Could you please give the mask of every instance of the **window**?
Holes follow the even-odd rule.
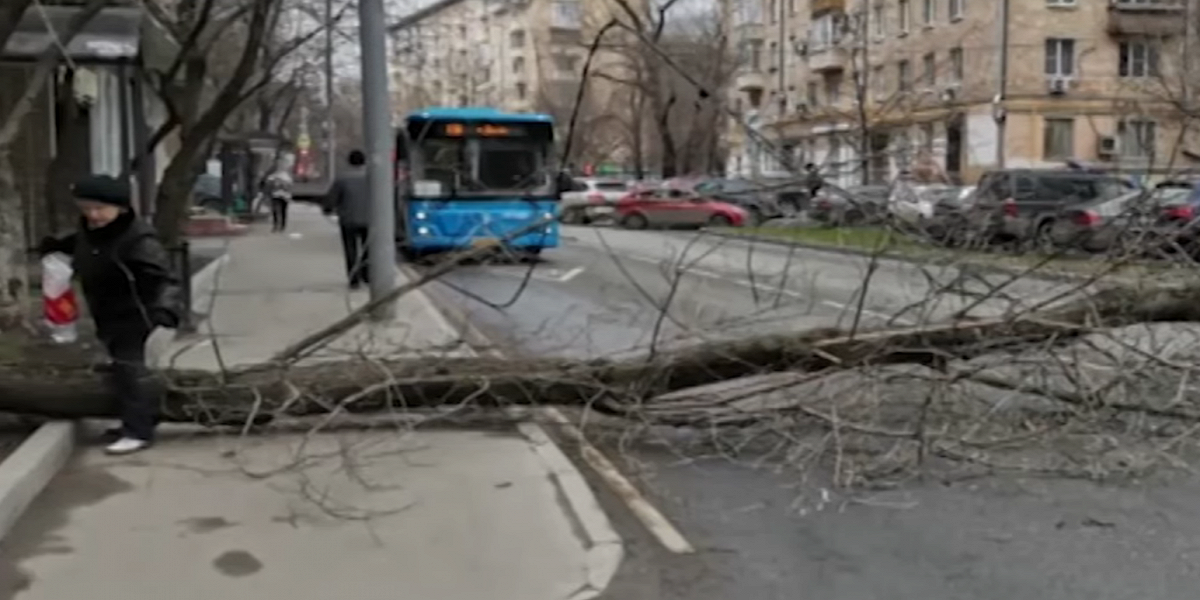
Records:
[[[1050,38],[1045,41],[1045,75],[1055,77],[1070,77],[1074,75],[1074,55],[1075,39]]]
[[[525,100],[528,92],[527,88],[527,84],[523,83],[517,83],[515,86],[517,96],[519,100]]]
[[[921,148],[927,156],[932,155],[934,146],[935,130],[933,122],[923,123],[920,128],[921,132]]]
[[[1156,122],[1144,120],[1130,120],[1118,122],[1118,140],[1121,157],[1145,159],[1153,157],[1156,144]]]
[[[1074,6],[1076,5],[1076,0],[1046,0],[1046,4],[1053,7]]]
[[[1043,129],[1043,158],[1047,160],[1060,160],[1074,157],[1074,118],[1045,118]]]
[[[811,106],[815,107],[820,105],[818,91],[818,85],[814,82],[808,82],[806,91],[807,103]]]
[[[563,29],[579,29],[582,25],[582,13],[580,0],[556,0],[554,4],[554,11],[552,21],[552,27]]]
[[[1119,44],[1119,56],[1118,73],[1120,77],[1133,78],[1149,77],[1157,75],[1158,65],[1158,53],[1157,48],[1153,43],[1146,41],[1126,41]]]
[[[953,83],[961,83],[964,76],[963,48],[954,48],[949,51],[950,71],[950,77]]]
[[[531,190],[544,186],[547,179],[544,168],[545,156],[541,149],[535,146],[500,140],[481,139],[479,148],[476,180],[484,190],[497,191]]]
[[[778,49],[778,44],[775,42],[770,42],[768,50],[768,61],[769,70],[773,71],[777,69],[779,56]]]
[[[888,83],[886,77],[886,72],[883,66],[876,66],[872,69],[871,78],[871,83],[874,90],[874,95],[877,100],[885,100],[888,90]]]
[[[834,44],[837,40],[837,24],[833,13],[828,13],[818,17],[811,23],[810,30],[810,48],[815,51],[823,49]]]
[[[739,2],[737,9],[737,18],[740,23],[745,25],[756,24],[762,24],[763,20],[762,9],[762,4],[758,2]]]
[[[924,83],[927,87],[932,88],[936,85],[936,57],[934,53],[929,53],[923,56],[923,70]]]
[[[903,35],[909,33],[911,15],[910,10],[910,4],[909,0],[900,0],[898,4],[898,18],[899,34]]]
[[[773,24],[778,23],[778,19],[777,0],[769,0],[767,6],[767,10],[769,17],[769,21]]]
[[[886,33],[885,11],[883,4],[876,4],[873,8],[871,17],[872,21],[874,35],[877,37],[883,37]]]
[[[948,0],[947,11],[948,18],[952,21],[963,19],[964,7],[964,0]]]
[[[763,40],[749,40],[746,42],[747,62],[750,68],[754,71],[760,71],[762,68]]]
[[[897,74],[898,90],[902,92],[910,91],[911,87],[911,69],[909,61],[900,61],[897,66]]]
[[[923,24],[930,27],[936,19],[936,7],[935,0],[923,0],[922,15]]]
[[[513,73],[518,74],[523,74],[525,70],[525,59],[522,57],[515,57],[512,61],[512,69]]]
[[[553,60],[556,69],[561,73],[568,74],[572,74],[576,72],[579,65],[579,57],[571,55],[554,55]]]
[[[826,76],[824,81],[825,91],[827,102],[832,105],[837,104],[840,100],[841,89],[843,81],[840,74]]]
[[[516,48],[524,47],[526,36],[524,30],[515,30],[509,33],[509,42],[511,47]]]

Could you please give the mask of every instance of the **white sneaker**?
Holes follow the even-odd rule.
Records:
[[[106,447],[105,452],[112,455],[122,455],[134,453],[144,449],[150,445],[148,441],[127,437],[123,437]]]

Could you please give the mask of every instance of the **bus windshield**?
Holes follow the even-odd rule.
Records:
[[[525,195],[548,195],[553,193],[553,179],[550,175],[549,160],[550,142],[533,140],[427,137],[412,144],[410,158],[413,193],[418,196],[489,196],[519,193]]]

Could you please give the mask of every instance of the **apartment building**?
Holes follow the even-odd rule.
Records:
[[[557,109],[572,102],[581,78],[592,23],[600,17],[594,14],[602,2],[579,0],[441,0],[410,15],[392,27],[393,45],[392,74],[396,108],[401,111],[427,105],[465,106],[488,105],[516,111]]]
[[[743,60],[731,90],[733,103],[744,119],[732,129],[729,172],[749,176],[778,174],[787,165],[817,164],[841,184],[885,181],[907,169],[924,177],[972,182],[987,168],[1061,166],[1067,160],[1100,163],[1135,171],[1191,164],[1196,132],[1184,128],[1182,115],[1191,107],[1193,72],[1187,58],[1195,35],[1190,0],[743,0],[735,24]]]

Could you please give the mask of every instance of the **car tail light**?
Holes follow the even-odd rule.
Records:
[[[1075,224],[1086,227],[1091,227],[1100,223],[1100,217],[1095,212],[1089,211],[1081,211],[1076,213],[1074,219]]]
[[[1169,219],[1190,220],[1194,217],[1194,209],[1190,206],[1180,206],[1168,208],[1165,212],[1165,216]]]
[[[1004,201],[1003,206],[1003,215],[1010,217],[1014,217],[1018,216],[1018,207],[1016,201],[1010,198]]]
[[[828,200],[819,200],[816,204],[817,207],[821,209],[832,209],[832,203]]]
[[[604,204],[604,198],[602,194],[594,193],[587,196],[587,202],[594,204]]]

